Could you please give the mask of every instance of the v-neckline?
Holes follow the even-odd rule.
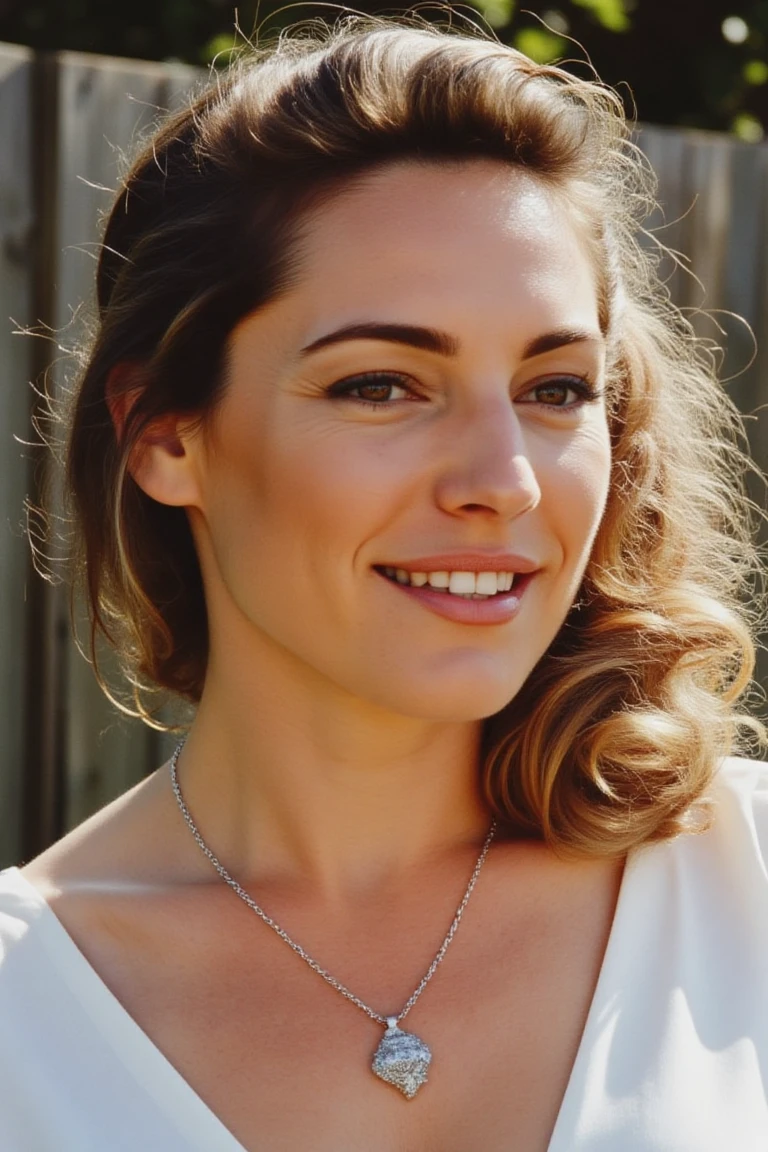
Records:
[[[79,1003],[127,1070],[190,1142],[190,1149],[198,1148],[203,1152],[248,1152],[134,1019],[86,958],[40,891],[16,868],[9,868],[5,875],[10,875],[36,912],[36,922],[52,960],[75,994]],[[639,852],[628,858],[624,868],[609,935],[583,1031],[546,1152],[573,1152],[573,1141],[584,1102],[579,1096],[596,1036],[605,1024],[615,996],[610,977],[614,954],[620,949],[621,923],[624,919],[628,885],[637,867]]]
[[[617,1009],[618,992],[613,973],[619,969],[618,959],[624,948],[623,940],[627,937],[623,926],[627,918],[631,916],[634,903],[629,891],[637,884],[637,874],[649,848],[640,848],[629,854],[625,861],[610,930],[582,1034],[546,1152],[577,1152],[577,1135],[589,1103],[584,1090],[589,1077],[588,1070],[598,1037],[609,1024]]]
[[[9,870],[22,894],[34,905],[36,926],[56,968],[75,996],[79,1004],[126,1070],[189,1142],[190,1152],[248,1152],[133,1018],[88,960],[39,890],[16,867]]]

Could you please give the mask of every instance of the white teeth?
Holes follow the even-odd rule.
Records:
[[[491,571],[477,573],[475,585],[475,592],[479,594],[488,595],[494,595],[503,588],[503,573],[496,573]]]
[[[437,572],[428,573],[428,582],[431,587],[439,589],[448,589],[450,581],[449,573],[446,571],[441,571]]]
[[[382,570],[391,579],[403,585],[418,587],[428,586],[466,598],[484,598],[512,590],[516,574],[509,572],[482,571],[477,573],[466,571],[409,572],[405,569],[386,566]]]
[[[465,595],[474,594],[476,590],[476,578],[473,572],[458,571],[449,573],[449,591],[453,594]]]

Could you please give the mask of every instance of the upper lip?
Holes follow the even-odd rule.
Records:
[[[526,557],[510,553],[482,553],[456,553],[434,554],[429,556],[387,563],[377,566],[399,568],[408,572],[462,571],[469,572],[480,572],[485,571],[523,573],[532,573],[538,570],[541,565]]]

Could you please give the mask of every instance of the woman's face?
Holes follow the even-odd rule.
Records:
[[[312,214],[301,242],[300,273],[291,290],[239,324],[231,337],[229,375],[224,398],[203,433],[187,444],[197,491],[189,513],[201,559],[210,616],[213,669],[250,651],[262,661],[278,660],[306,681],[404,715],[455,721],[484,718],[510,701],[554,638],[575,598],[604,508],[609,483],[610,449],[604,402],[604,343],[599,326],[594,273],[563,206],[538,179],[491,160],[400,162],[378,169]]]

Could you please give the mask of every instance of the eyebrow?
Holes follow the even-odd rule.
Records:
[[[457,338],[445,332],[428,327],[376,322],[362,322],[344,326],[320,337],[301,349],[301,355],[308,355],[323,348],[347,341],[364,339],[403,344],[453,359],[459,355],[461,346]],[[528,359],[570,345],[589,342],[603,344],[605,339],[598,330],[565,328],[542,334],[528,342],[523,350],[522,360]]]

